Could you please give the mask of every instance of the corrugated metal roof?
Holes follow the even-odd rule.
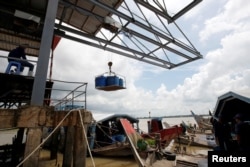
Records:
[[[19,45],[25,43],[29,44],[29,46],[26,50],[27,55],[34,56],[38,57],[42,31],[45,17],[48,0],[16,0],[12,1],[0,0],[0,50],[10,51]],[[103,21],[99,19],[106,16],[111,15],[111,13],[87,1],[74,0],[70,0],[66,2],[64,1],[60,1],[57,11],[57,19],[61,22],[65,23],[71,26],[88,34],[95,35],[101,28]],[[20,10],[41,18],[41,20],[39,24],[31,20],[27,20],[14,16],[16,10]],[[124,1],[122,0],[101,0],[102,3],[115,9]],[[94,17],[93,14],[101,17]]]
[[[102,25],[104,16],[108,16],[112,14],[110,12],[99,7],[88,1],[69,0],[71,1],[67,2],[68,3],[61,1],[58,8],[57,15],[57,19],[71,26],[75,27],[80,30],[89,34],[91,34],[95,35],[100,29]],[[104,3],[104,4],[113,8],[116,9],[120,6],[123,1],[124,0],[100,0],[100,2]]]
[[[13,33],[13,31],[0,28],[0,49],[5,51],[9,51],[15,48],[20,44],[29,44],[29,46],[26,50],[27,55],[34,56],[38,56],[39,49],[40,45],[40,39],[36,39],[30,38],[30,36],[21,33],[17,34]]]

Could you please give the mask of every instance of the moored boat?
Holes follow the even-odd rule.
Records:
[[[194,134],[190,135],[182,136],[180,137],[175,139],[176,143],[180,143],[188,146],[196,146],[200,147],[213,148],[217,146],[215,140],[215,138],[213,134]]]
[[[139,130],[138,125],[139,127],[139,120],[135,118],[125,114],[112,114],[110,115],[106,115],[105,117],[101,118],[91,125],[89,126],[88,133],[89,144],[91,149],[92,154],[104,156],[128,156],[133,155],[131,151],[131,147],[127,140],[124,130],[121,124],[120,119],[127,119],[130,123],[133,128],[137,130]]]
[[[190,111],[192,115],[197,123],[200,130],[204,132],[204,131],[208,130],[212,130],[213,128],[213,127],[210,121],[211,118],[205,118],[201,116],[196,114],[191,110],[192,111]]]
[[[131,146],[131,150],[133,153],[135,159],[139,167],[162,167],[166,166],[173,167],[177,165],[176,156],[177,155],[169,151],[166,151],[160,147],[160,142],[159,137],[158,139],[160,133],[157,134],[155,140],[155,144],[154,146],[148,143],[147,140],[138,134],[126,119],[122,119],[120,120],[124,129],[126,135]],[[185,163],[184,166],[189,166],[190,164]]]
[[[141,135],[144,137],[144,138],[152,136],[154,138],[157,133],[160,134],[161,140],[161,144],[165,147],[169,146],[168,145],[171,141],[172,140],[182,135],[183,133],[183,127],[182,127],[178,125],[171,126],[166,128],[163,128],[162,122],[162,118],[152,118],[151,121],[148,122],[149,132],[150,133],[144,134]]]

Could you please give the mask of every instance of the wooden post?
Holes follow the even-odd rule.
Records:
[[[60,128],[58,128],[51,137],[52,139],[50,145],[50,160],[57,159],[58,146],[59,144],[58,138],[60,134]]]
[[[86,165],[86,142],[84,138],[83,131],[82,127],[76,126],[75,129],[75,137],[73,153],[73,167],[80,167],[78,166],[85,167]],[[87,129],[85,124],[85,130]]]
[[[28,127],[27,135],[26,140],[25,153],[24,157],[27,158],[25,157],[29,156],[31,152],[33,154],[23,163],[23,167],[29,167],[38,166],[40,149],[39,151],[39,149],[33,153],[32,152],[36,149],[39,144],[41,144],[42,136],[42,127],[45,123],[46,109],[42,107],[36,106],[27,106],[22,108],[21,107],[22,114],[18,116],[18,120],[17,126],[22,127]]]
[[[27,137],[25,151],[25,157],[29,155],[30,153],[34,151],[37,146],[41,143],[42,133],[42,128],[29,128],[27,133]],[[37,151],[32,154],[32,156],[31,156],[23,163],[23,167],[34,167],[39,166],[39,159],[40,149],[37,150]]]
[[[72,153],[73,155],[73,151],[74,137],[74,126],[68,126],[66,129],[66,135],[65,148],[63,156],[63,162],[62,167],[71,167],[72,165],[73,157]]]

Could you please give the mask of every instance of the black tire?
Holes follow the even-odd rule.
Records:
[[[166,151],[165,153],[164,151],[164,156],[165,156],[167,160],[171,161],[175,161],[176,159],[176,154]]]

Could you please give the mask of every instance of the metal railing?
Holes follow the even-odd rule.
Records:
[[[85,82],[70,82],[57,80],[53,80],[54,84],[53,88],[51,90],[51,97],[48,99],[44,99],[46,100],[50,100],[50,106],[54,106],[55,108],[55,110],[69,110],[79,108],[83,109],[87,109],[87,102],[86,98],[87,88],[87,83]],[[74,85],[76,85],[76,86],[73,90],[71,89],[65,89],[71,87]],[[61,83],[62,84],[54,85],[57,83]],[[67,84],[70,84],[68,87]],[[59,87],[63,87],[64,88],[59,88]]]
[[[49,96],[44,98],[45,105],[54,106],[56,111],[57,110],[69,110],[77,108],[87,109],[86,93],[87,89],[87,83],[85,82],[71,82],[52,79],[50,79],[49,82],[53,82],[53,86],[47,87],[46,86],[45,91],[49,91],[48,95]],[[5,56],[0,55],[0,65],[1,63],[0,69],[0,73],[5,73],[5,71],[8,65],[7,57]],[[27,103],[20,103],[17,105],[12,105],[17,107],[21,105],[25,105]],[[37,61],[29,60],[28,61],[37,63]]]

